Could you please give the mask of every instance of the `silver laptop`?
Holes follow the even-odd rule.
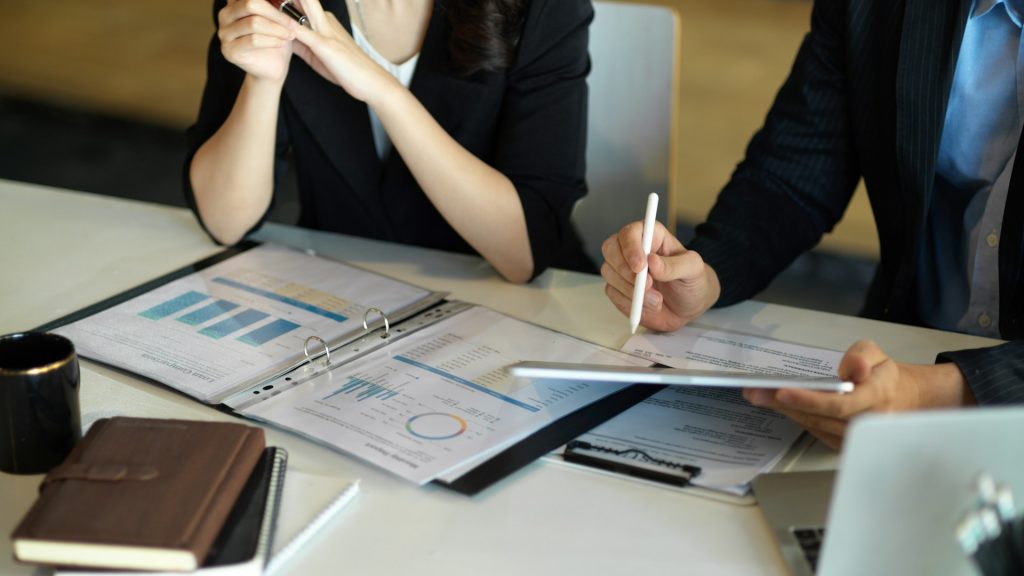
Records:
[[[1010,408],[984,408],[866,416],[855,421],[849,430],[838,472],[779,473],[762,475],[753,481],[753,488],[762,511],[793,574],[826,576],[892,574],[964,575],[977,573],[956,542],[955,527],[973,502],[975,479],[983,472],[1010,486],[1018,502],[1024,502],[1024,407]]]

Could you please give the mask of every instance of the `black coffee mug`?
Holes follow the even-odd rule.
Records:
[[[64,337],[49,333],[30,332],[0,336],[0,471],[18,474],[31,474],[44,473],[61,463],[81,436],[79,397],[79,365],[72,342]]]

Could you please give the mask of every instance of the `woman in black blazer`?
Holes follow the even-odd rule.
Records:
[[[584,175],[589,25],[594,13],[589,0],[329,0],[301,0],[312,29],[301,27],[264,0],[215,0],[216,33],[208,54],[208,77],[197,122],[189,131],[185,181],[187,197],[205,229],[220,243],[235,243],[260,225],[271,204],[275,179],[290,156],[298,173],[302,226],[455,251],[480,253],[509,281],[526,282],[550,266],[580,269],[591,267],[569,222],[572,206],[586,191]],[[352,40],[353,19],[374,50],[390,63],[417,58],[409,88],[378,65]],[[377,152],[369,111],[374,111],[392,148]]]

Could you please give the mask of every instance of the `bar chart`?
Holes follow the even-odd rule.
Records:
[[[244,307],[237,303],[224,299],[212,300],[211,296],[197,291],[189,291],[139,312],[138,316],[156,321],[172,319],[187,326],[195,327],[198,334],[217,340],[231,336],[247,328],[251,328],[235,338],[240,342],[253,347],[263,346],[277,338],[301,327],[297,322],[281,318],[274,318],[266,323],[262,323],[273,316],[263,311]]]

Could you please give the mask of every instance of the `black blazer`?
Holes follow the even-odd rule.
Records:
[[[536,275],[549,266],[593,270],[569,221],[574,203],[585,194],[585,158],[589,24],[594,16],[590,0],[531,0],[513,64],[508,70],[461,76],[450,73],[448,45],[449,31],[444,0],[436,0],[410,89],[440,125],[467,150],[507,176],[516,187],[525,213]],[[307,227],[472,254],[472,248],[447,223],[430,202],[397,152],[380,161],[375,153],[367,106],[323,79],[298,58],[293,58],[285,85],[278,122],[276,175],[281,173],[289,157],[293,158],[298,178],[301,209],[299,224]],[[186,195],[194,208],[187,170],[196,149],[220,127],[229,114],[245,74],[225,60],[215,34],[208,53],[208,76],[197,123],[189,129],[185,177]],[[344,0],[325,0],[322,4],[352,30]],[[224,6],[225,0],[214,1],[214,16]]]
[[[916,315],[917,261],[932,192],[942,128],[956,62],[972,0],[816,0],[810,30],[799,51],[790,76],[781,89],[762,128],[750,142],[745,160],[740,164],[691,244],[716,271],[722,282],[721,306],[754,296],[799,255],[813,246],[839,221],[860,178],[865,180],[880,239],[880,261],[862,312],[868,317],[912,324],[927,324]],[[1011,343],[989,349],[943,353],[938,359],[958,363],[980,403],[1024,402],[1024,232],[1024,160],[1018,151],[1005,210],[1000,245],[1000,330]]]

